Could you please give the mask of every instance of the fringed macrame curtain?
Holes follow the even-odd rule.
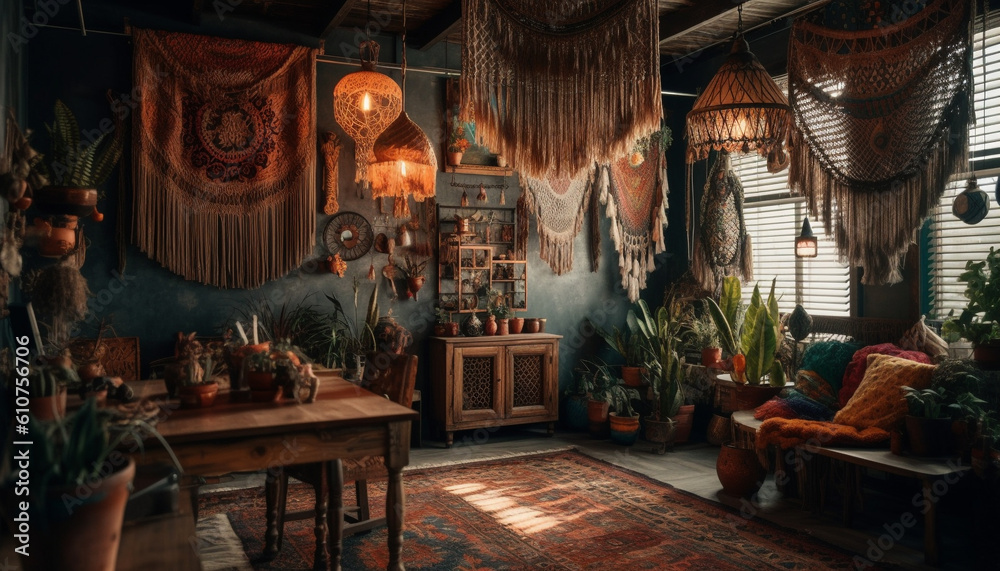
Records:
[[[823,26],[823,22],[853,21],[830,11],[845,9],[837,3],[793,25],[789,50],[789,97],[798,129],[793,130],[789,181],[792,188],[806,196],[811,214],[823,219],[827,233],[832,235],[842,260],[864,267],[863,284],[895,283],[901,280],[900,262],[921,223],[941,197],[947,180],[966,160],[970,86],[968,0],[933,0],[922,10],[895,24],[869,23],[881,26],[874,29],[846,30]],[[885,14],[908,14],[913,2],[882,3]]]
[[[186,278],[225,288],[252,288],[284,275],[311,253],[315,240],[315,63],[316,49],[148,30],[134,30],[134,78],[142,97],[134,121],[133,169],[135,190],[133,236],[136,244],[153,259]]]
[[[467,0],[463,2],[463,46],[462,119],[475,122],[478,136],[491,151],[507,156],[520,173],[540,178],[552,171],[559,175],[575,173],[596,161],[605,164],[626,154],[635,140],[658,129],[662,115],[658,41],[657,0],[593,0],[586,2],[537,2],[529,0]]]
[[[637,302],[641,290],[646,287],[646,275],[654,269],[654,255],[665,250],[664,228],[667,224],[667,197],[668,191],[665,159],[657,142],[652,142],[647,157],[639,166],[633,166],[626,155],[601,169],[600,190],[600,202],[606,205],[607,216],[611,219],[610,235],[620,256],[618,261],[623,285],[631,302]]]
[[[583,169],[574,176],[562,175],[551,175],[538,179],[526,177],[522,196],[527,211],[535,215],[539,238],[540,258],[548,263],[552,270],[559,276],[572,269],[574,239],[581,230],[593,188],[597,182],[597,167],[595,165],[588,169]],[[524,228],[528,223],[528,219],[524,218]]]
[[[746,229],[743,211],[744,194],[740,180],[732,169],[729,153],[721,152],[717,156],[709,173],[700,204],[699,229],[695,240],[691,271],[694,278],[705,291],[715,293],[726,276],[737,276],[744,282],[753,281],[752,240]]]

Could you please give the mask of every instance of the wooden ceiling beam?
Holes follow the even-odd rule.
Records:
[[[661,43],[682,35],[696,28],[710,24],[749,0],[699,0],[699,2],[684,9],[663,14],[659,20],[659,39]]]
[[[319,38],[324,39],[345,20],[351,11],[359,1],[356,0],[340,0],[331,3],[330,11],[328,11],[329,17],[329,21],[320,33]]]
[[[443,8],[423,25],[410,34],[412,45],[421,50],[426,50],[442,41],[460,29],[462,21],[462,8],[460,0],[453,0]]]

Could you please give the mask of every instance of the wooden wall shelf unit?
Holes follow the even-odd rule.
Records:
[[[462,337],[432,337],[430,341],[431,370],[438,372],[432,376],[435,421],[446,432],[446,446],[452,446],[455,431],[489,427],[546,422],[551,436],[558,416],[558,350],[560,335],[537,333],[500,336]]]
[[[508,307],[516,311],[527,311],[527,261],[513,258],[519,250],[516,243],[518,223],[515,209],[503,207],[457,207],[438,205],[439,230],[438,281],[439,305],[447,311],[462,313],[487,311],[487,290],[496,289],[506,298]],[[470,235],[457,236],[455,216],[469,219]]]
[[[446,165],[445,171],[450,173],[487,176],[493,176],[504,177],[511,176],[514,172],[513,168],[509,167],[502,167],[491,165],[463,164],[457,165]]]

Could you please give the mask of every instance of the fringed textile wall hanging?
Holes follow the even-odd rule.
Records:
[[[654,255],[665,250],[665,239],[663,229],[667,224],[667,197],[668,191],[665,158],[657,143],[652,143],[648,151],[648,156],[635,167],[629,155],[625,156],[602,168],[600,187],[600,201],[606,205],[607,216],[611,219],[610,234],[619,255],[619,265],[623,286],[631,302],[637,302],[641,290],[646,287],[646,275],[654,269]]]
[[[789,181],[792,189],[805,195],[812,215],[823,219],[827,234],[832,235],[841,259],[863,267],[863,284],[895,283],[901,280],[900,263],[917,229],[942,196],[947,180],[966,161],[971,81],[969,65],[969,0],[933,0],[923,9],[898,23],[858,22],[851,18],[841,19],[836,11],[852,3],[835,3],[793,25],[789,50],[789,96],[797,128],[793,130]],[[882,2],[884,14],[905,13],[911,2]],[[827,27],[824,22],[854,21],[860,29],[850,30]]]
[[[599,272],[601,252],[601,238],[600,225],[601,221],[600,208],[600,193],[592,193],[588,208],[589,232],[589,242],[591,261],[591,272]]]
[[[491,151],[503,155],[523,174],[541,179],[549,174],[571,175],[595,162],[608,163],[628,153],[634,141],[658,129],[662,115],[658,41],[658,16],[656,0],[594,0],[587,2],[540,3],[528,0],[468,0],[463,3],[462,120],[475,122],[478,136]]]
[[[324,176],[323,189],[325,197],[324,213],[328,215],[336,214],[339,210],[339,184],[338,180],[339,176],[339,168],[338,164],[340,151],[342,146],[335,133],[331,132],[327,132],[324,136],[325,141],[322,146],[324,165]]]
[[[753,268],[751,236],[747,233],[743,213],[743,188],[736,174],[732,169],[729,153],[718,153],[709,173],[700,204],[699,231],[695,240],[691,271],[694,278],[705,291],[715,293],[726,276],[737,276],[744,282],[753,281]]]
[[[185,278],[224,288],[252,288],[286,274],[312,252],[315,241],[315,159],[315,48],[135,29],[134,72],[136,87],[143,95],[134,118],[133,169],[135,189],[133,239],[142,251],[169,269]]]
[[[587,210],[591,193],[596,183],[598,169],[596,165],[588,169],[583,169],[574,176],[562,175],[551,175],[540,179],[525,177],[525,186],[522,193],[527,211],[535,215],[539,240],[540,258],[548,263],[552,270],[559,276],[572,269],[574,239],[581,229]],[[524,226],[529,222],[524,217]]]

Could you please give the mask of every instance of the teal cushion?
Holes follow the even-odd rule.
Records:
[[[809,345],[805,351],[799,369],[814,371],[829,383],[835,394],[840,390],[845,371],[855,352],[861,347],[857,344],[837,341],[824,341]]]

